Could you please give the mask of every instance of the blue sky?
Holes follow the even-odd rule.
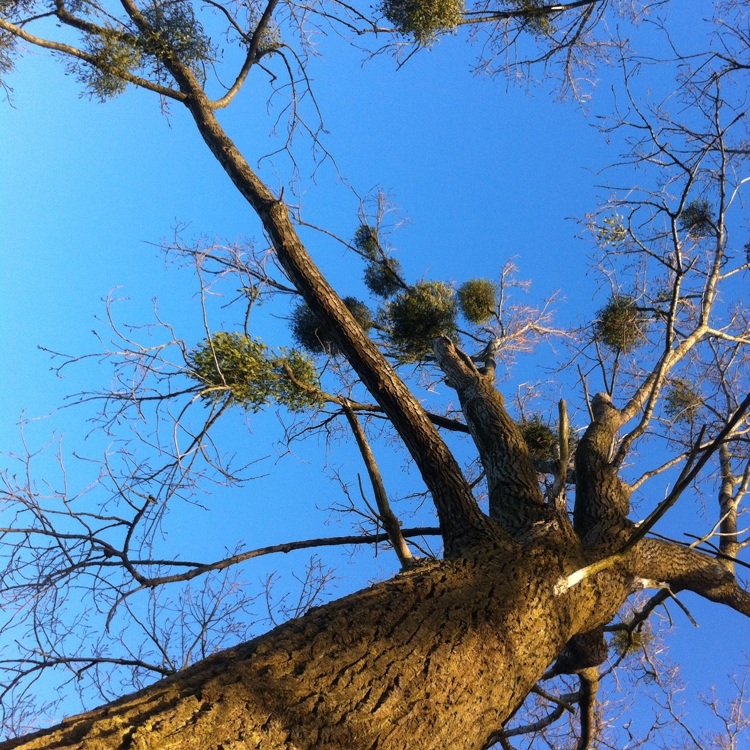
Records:
[[[152,95],[134,91],[104,105],[80,97],[78,84],[52,59],[30,50],[12,77],[13,97],[0,114],[0,219],[1,225],[0,332],[5,364],[0,370],[0,446],[9,453],[19,449],[18,419],[51,416],[28,427],[32,445],[42,445],[53,432],[64,436],[65,451],[95,455],[107,441],[84,422],[88,414],[80,409],[56,411],[67,395],[106,384],[109,371],[94,362],[69,370],[63,380],[50,373],[50,358],[39,346],[69,353],[88,353],[98,346],[91,329],[102,330],[103,297],[116,288],[123,320],[139,324],[151,320],[152,300],[193,346],[202,338],[196,303],[197,284],[191,274],[166,267],[157,245],[178,224],[188,224],[184,237],[259,238],[259,226],[177,105],[166,118]],[[361,196],[377,188],[385,189],[408,221],[392,239],[407,275],[459,282],[474,276],[496,276],[504,262],[515,256],[521,278],[533,278],[532,301],[561,290],[557,319],[567,326],[593,315],[605,299],[592,300],[597,281],[588,271],[593,248],[578,238],[576,220],[595,208],[602,195],[600,170],[618,158],[617,144],[607,145],[594,126],[597,109],[606,109],[607,72],[589,112],[573,102],[557,102],[548,88],[508,88],[505,81],[470,75],[472,53],[461,39],[448,38],[399,69],[386,57],[361,65],[361,53],[330,44],[312,65],[313,83],[327,131],[323,142],[337,160],[338,173],[325,163],[312,179],[308,143],[300,138],[303,218],[349,238],[357,226],[357,198],[340,176]],[[261,470],[271,475],[232,497],[222,495],[209,514],[211,528],[235,533],[238,519],[248,546],[346,531],[346,526],[325,526],[328,514],[306,512],[331,500],[332,484],[320,470],[320,446],[309,440],[283,461],[276,446],[263,438],[277,428],[274,414],[254,416],[248,434],[245,420],[234,414],[225,428],[227,443],[252,459],[271,456]],[[738,615],[689,599],[688,606],[702,626],[695,630],[674,606],[676,632],[668,642],[691,690],[706,689],[742,664],[747,627]],[[251,89],[220,119],[253,162],[273,147],[269,120]],[[356,265],[341,246],[307,232],[314,257],[341,293],[363,293]],[[371,564],[361,552],[353,562],[342,561],[340,591],[389,572],[393,561]],[[195,527],[207,522],[188,507],[173,520],[172,545],[195,541]],[[508,383],[513,390],[518,382],[551,377],[532,360],[525,360]],[[272,188],[284,183],[288,165],[281,160],[261,167]],[[243,503],[275,497],[272,515],[248,514]],[[285,335],[278,319],[267,318],[261,335]],[[399,471],[396,457],[382,458],[393,474]],[[549,348],[541,347],[546,366],[555,364]],[[328,463],[349,461],[337,448]],[[218,535],[199,543],[233,544]],[[221,312],[212,322],[219,329]]]

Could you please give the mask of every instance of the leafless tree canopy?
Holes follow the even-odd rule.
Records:
[[[163,747],[166,735],[179,748],[225,746],[292,748],[517,747],[611,747],[621,740],[626,707],[612,698],[611,685],[648,680],[658,718],[627,746],[653,746],[678,730],[687,747],[735,747],[747,725],[747,688],[741,676],[730,706],[706,696],[705,703],[727,726],[721,738],[702,736],[684,722],[668,682],[677,679],[663,655],[658,623],[685,606],[678,597],[685,590],[749,616],[746,502],[750,481],[750,314],[747,301],[750,240],[744,206],[749,152],[746,101],[750,18],[743,2],[716,3],[700,49],[683,49],[658,14],[667,2],[639,6],[607,0],[546,4],[536,0],[464,3],[385,2],[375,8],[338,2],[87,2],[0,1],[0,63],[6,72],[23,49],[39,47],[61,58],[90,94],[106,101],[133,85],[156,94],[165,110],[185,106],[206,145],[262,223],[262,239],[231,244],[192,240],[180,229],[162,249],[177,273],[195,274],[200,337],[187,337],[155,310],[151,322],[126,324],[117,298],[108,299],[96,353],[50,353],[59,372],[92,360],[109,368],[111,383],[73,396],[68,406],[94,416],[92,429],[112,440],[103,458],[77,457],[93,471],[88,486],[69,485],[63,447],[30,445],[8,458],[2,478],[0,705],[7,737],[37,728],[75,693],[87,708],[140,689],[139,696],[75,719],[36,739],[12,741],[3,747]],[[283,156],[295,171],[302,142],[321,161],[331,160],[307,69],[316,30],[377,56],[394,53],[400,64],[446,33],[466,33],[479,49],[477,68],[513,77],[556,77],[559,92],[586,98],[596,64],[618,65],[622,83],[602,130],[626,150],[605,175],[608,198],[580,222],[602,293],[587,322],[571,330],[554,322],[555,298],[535,301],[511,260],[491,279],[410,279],[397,259],[397,213],[382,192],[362,201],[353,238],[304,222],[292,189],[272,191],[249,161]],[[289,450],[307,440],[355,446],[360,468],[349,475],[329,457],[321,468],[332,477],[329,512],[350,522],[347,534],[248,547],[239,529],[214,559],[200,559],[168,536],[175,516],[194,519],[220,495],[250,493],[267,466],[244,445],[225,445],[224,431],[269,410],[278,413],[281,434],[263,450]],[[243,155],[216,118],[249,80],[267,87],[282,145]],[[399,576],[320,607],[334,574],[324,554],[334,546],[394,553]],[[313,262],[316,236],[340,243],[370,296],[362,300],[337,294]],[[507,386],[517,357],[535,355],[554,342],[555,397],[540,388],[514,394]],[[677,540],[661,536],[655,524],[681,499],[703,507],[704,526]],[[660,36],[665,53],[659,60],[640,54],[620,30],[638,34],[638,21]],[[275,555],[309,549],[291,584],[279,581]],[[257,336],[262,316],[289,324],[284,345]],[[654,71],[676,83],[660,96],[648,89]],[[398,450],[411,478],[381,461]]]

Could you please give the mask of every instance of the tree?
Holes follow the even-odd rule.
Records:
[[[217,421],[232,409],[260,409],[272,401],[293,410],[315,410],[322,424],[345,419],[369,473],[377,518],[403,569],[401,575],[286,622],[260,638],[209,657],[128,698],[66,722],[57,730],[7,746],[153,746],[204,747],[210,744],[281,747],[483,747],[510,743],[504,726],[544,675],[576,674],[581,686],[561,702],[581,705],[580,748],[593,744],[598,667],[607,659],[606,628],[636,640],[648,615],[669,596],[685,589],[749,615],[750,596],[734,575],[742,542],[737,521],[750,476],[747,449],[747,311],[732,285],[748,271],[748,257],[727,230],[738,204],[746,153],[744,119],[724,92],[743,70],[743,36],[724,32],[732,57],[706,55],[684,71],[679,103],[688,114],[681,121],[666,107],[647,112],[628,72],[625,93],[629,109],[611,127],[632,133],[631,154],[639,166],[656,168],[653,186],[615,196],[589,223],[612,294],[592,325],[580,331],[571,357],[580,367],[588,418],[574,447],[563,402],[555,430],[536,417],[513,419],[495,383],[497,360],[528,349],[536,338],[554,333],[546,311],[512,304],[513,268],[505,267],[499,280],[469,280],[457,292],[441,281],[408,282],[382,235],[382,204],[362,220],[351,244],[362,260],[367,287],[381,300],[374,315],[359,299],[341,299],[314,264],[287,203],[261,180],[220,125],[214,111],[231,102],[254,67],[278,57],[286,65],[295,58],[271,23],[275,3],[242,22],[226,6],[212,6],[238,36],[244,60],[227,94],[210,101],[204,79],[217,60],[213,44],[188,3],[142,6],[124,0],[121,18],[94,6],[74,10],[60,3],[44,14],[19,4],[4,11],[5,42],[18,38],[86,63],[77,73],[96,95],[108,98],[130,82],[186,107],[212,153],[261,220],[274,258],[237,248],[180,248],[195,263],[203,286],[238,280],[245,311],[272,293],[298,299],[292,315],[297,343],[320,358],[312,361],[301,349],[272,349],[245,330],[213,331],[190,347],[176,337],[150,348],[126,330],[114,360],[121,387],[102,394],[104,421],[114,425],[135,409],[175,405],[174,432],[189,445],[161,450],[161,465],[132,462],[126,484],[115,470],[108,475],[129,511],[71,512],[61,519],[43,507],[32,487],[8,477],[4,491],[17,516],[3,531],[11,543],[5,586],[38,601],[85,569],[112,585],[115,611],[134,593],[231,566],[253,554],[240,552],[210,565],[158,559],[143,542],[163,517],[164,502],[194,480],[200,460],[231,477],[211,438]],[[408,451],[436,508],[443,559],[418,560],[392,510],[361,417],[387,419]],[[716,500],[718,522],[696,547],[647,536],[656,521],[692,486]],[[427,412],[406,379],[417,362],[427,378],[442,379],[460,400],[460,414]],[[639,526],[630,521],[630,495],[652,477],[677,467],[673,488]],[[648,437],[670,448],[668,460],[631,478],[625,462]],[[440,431],[471,435],[482,478],[472,483]],[[82,46],[50,41],[25,29],[50,17],[83,35]],[[621,623],[611,624],[634,591],[655,586],[663,590]],[[19,680],[57,663],[44,650],[18,667]],[[529,22],[541,13],[533,2],[505,14]],[[198,404],[205,415],[199,430],[187,429],[186,410]],[[480,511],[476,491],[487,492],[489,513]],[[587,383],[597,378],[603,389],[588,399]],[[431,38],[402,24],[422,44]],[[133,658],[134,669],[161,668]],[[567,494],[575,487],[571,518]],[[156,483],[160,499],[146,490]]]

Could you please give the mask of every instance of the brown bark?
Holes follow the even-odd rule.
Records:
[[[151,748],[182,750],[207,750],[211,748],[260,748],[308,750],[402,750],[408,747],[476,750],[514,712],[572,634],[608,622],[630,590],[628,574],[613,570],[558,597],[553,593],[556,580],[582,563],[578,556],[529,547],[515,556],[486,544],[472,559],[444,561],[407,573],[316,610],[256,640],[217,655],[116,704],[68,720],[53,731],[32,739],[1,744],[1,750],[46,748],[87,750]]]
[[[551,519],[555,510],[545,505],[534,467],[526,444],[519,430],[505,409],[503,397],[495,388],[493,382],[494,367],[484,373],[445,336],[435,342],[434,348],[437,361],[445,375],[447,384],[457,391],[465,419],[477,448],[487,478],[490,504],[490,516],[515,538],[522,537],[534,524]]]
[[[620,533],[627,530],[631,524],[626,520],[630,509],[630,489],[619,477],[611,462],[612,447],[616,432],[622,421],[621,413],[614,407],[608,395],[603,393],[596,395],[592,401],[592,412],[593,420],[578,445],[575,456],[576,486],[576,496],[574,510],[574,528],[579,537],[588,543],[615,542],[625,536]]]
[[[401,750],[405,748],[467,750],[483,746],[517,709],[533,686],[557,658],[557,669],[583,670],[592,693],[596,680],[594,666],[604,658],[602,632],[640,578],[670,584],[675,590],[686,589],[750,615],[750,598],[724,566],[703,554],[654,540],[641,540],[604,570],[568,588],[557,585],[576,570],[619,551],[630,535],[629,488],[620,480],[610,454],[616,431],[640,404],[633,401],[621,413],[601,394],[593,400],[593,419],[576,452],[575,534],[565,516],[545,503],[524,442],[491,381],[492,360],[483,373],[447,339],[437,342],[436,355],[450,385],[455,388],[489,481],[492,520],[481,514],[461,469],[420,404],[318,270],[297,235],[285,205],[261,181],[220,126],[206,96],[190,69],[165,52],[162,62],[170,70],[206,144],[262,222],[287,275],[392,422],[417,465],[435,503],[449,560],[425,565],[309,613],[253,641],[221,653],[114,704],[69,720],[46,733],[1,744],[0,749],[134,750],[138,749]],[[121,0],[138,27],[147,32],[147,22],[132,0]],[[587,735],[591,734],[592,718],[589,710]]]
[[[750,594],[741,590],[723,566],[699,553],[654,540],[644,540],[618,566],[586,579],[562,594],[555,594],[556,581],[587,562],[581,551],[543,545],[518,547],[514,553],[486,542],[465,559],[434,562],[315,610],[255,640],[216,655],[133,696],[66,721],[50,731],[0,744],[0,750],[164,750],[252,749],[277,750],[398,750],[405,748],[471,750],[482,746],[514,712],[566,643],[576,644],[576,634],[599,634],[632,589],[633,576],[657,575],[677,589],[687,588],[750,615]]]

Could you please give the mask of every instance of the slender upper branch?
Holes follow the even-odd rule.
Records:
[[[266,33],[278,0],[270,0],[265,9],[250,40],[249,46],[242,66],[234,82],[224,96],[212,102],[213,109],[219,109],[227,106],[242,87],[252,66],[261,58],[261,42],[264,35]]]
[[[343,406],[346,417],[350,425],[361,454],[367,468],[376,500],[379,516],[391,544],[403,568],[409,568],[413,563],[413,557],[402,532],[398,519],[391,509],[384,483],[377,464],[363,429],[353,409],[344,401]]]
[[[98,62],[95,56],[68,44],[52,41],[32,34],[0,17],[0,28],[12,35],[29,43],[42,48],[51,50],[82,61],[98,68]],[[186,97],[184,93],[148,80],[124,70],[118,71],[118,76],[127,82],[177,101],[185,101]]]

